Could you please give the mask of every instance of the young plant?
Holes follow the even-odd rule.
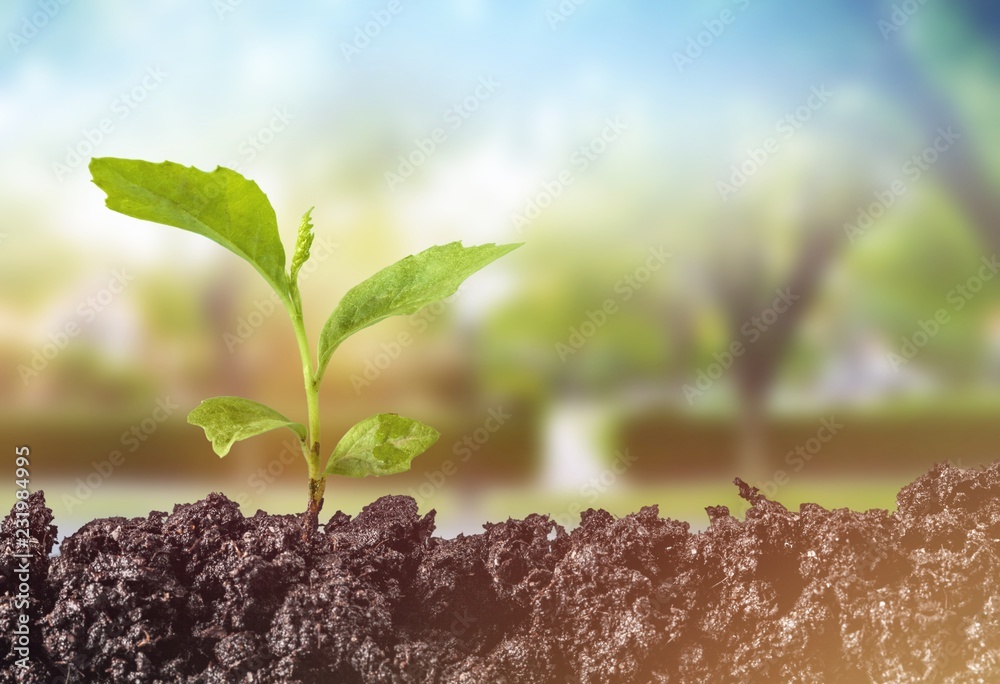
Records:
[[[417,312],[424,306],[451,295],[466,278],[520,244],[464,246],[457,242],[433,247],[400,260],[347,291],[322,328],[315,360],[311,354],[305,330],[298,280],[299,271],[309,258],[314,235],[310,209],[302,218],[289,270],[285,271],[285,254],[279,235],[274,209],[256,183],[222,166],[211,173],[169,162],[160,163],[114,158],[94,158],[89,165],[94,183],[107,194],[106,206],[122,214],[187,230],[208,237],[248,261],[275,291],[290,316],[301,358],[308,419],[307,426],[289,419],[270,407],[252,400],[228,395],[205,400],[188,415],[188,422],[203,428],[217,455],[225,457],[234,442],[279,428],[288,428],[297,435],[308,467],[309,495],[305,519],[307,536],[315,530],[324,499],[326,479],[330,474],[357,477],[388,475],[408,470],[413,459],[431,446],[439,437],[437,430],[420,422],[391,413],[378,414],[356,423],[339,441],[324,466],[321,462],[321,428],[318,391],[333,352],[351,335],[387,317]]]

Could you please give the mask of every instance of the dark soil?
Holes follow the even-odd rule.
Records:
[[[10,636],[16,623],[13,517],[5,519],[0,537],[0,652],[3,682],[460,682],[503,683],[808,682],[1000,682],[1000,462],[979,471],[940,465],[898,493],[898,512],[829,510],[807,503],[795,514],[738,481],[742,496],[753,504],[742,522],[722,507],[709,508],[710,529],[694,534],[685,523],[661,519],[655,506],[621,519],[590,509],[570,534],[542,515],[485,526],[484,534],[447,539],[433,537],[434,513],[422,517],[409,497],[383,497],[353,519],[339,512],[305,545],[298,517],[258,514],[248,519],[222,494],[139,519],[96,519],[63,542],[60,557],[48,558],[56,535],[42,493],[32,494],[31,657],[26,671],[13,664]]]

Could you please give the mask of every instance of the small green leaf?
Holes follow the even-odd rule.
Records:
[[[377,476],[393,474],[408,470],[413,459],[428,449],[441,436],[438,431],[418,421],[390,413],[376,415],[361,421],[351,428],[340,441],[330,458],[324,474],[356,477]]]
[[[288,281],[284,270],[285,256],[278,231],[275,213],[266,196],[254,182],[227,168],[219,167],[211,173],[169,162],[158,164],[144,161],[105,157],[92,159],[89,166],[95,184],[107,193],[106,206],[122,214],[179,228],[206,236],[245,259],[257,269],[282,298],[288,298]]]
[[[213,446],[214,451],[221,457],[226,455],[234,442],[282,427],[287,427],[297,434],[302,441],[306,439],[306,429],[303,425],[291,421],[273,409],[254,401],[238,397],[224,396],[205,400],[188,415],[188,423],[202,427]]]
[[[311,246],[314,239],[313,226],[311,220],[312,207],[303,215],[299,228],[295,248],[291,265],[289,279],[291,283],[296,283],[299,271],[309,258]]]
[[[423,307],[453,294],[461,283],[471,275],[498,258],[518,247],[521,243],[501,245],[488,244],[464,248],[458,241],[444,245],[432,247],[418,254],[409,256],[380,271],[347,292],[324,325],[319,342],[318,377],[321,377],[335,349],[348,337],[358,331],[390,316],[414,313]]]

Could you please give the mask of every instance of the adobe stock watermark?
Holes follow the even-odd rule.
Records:
[[[499,406],[489,410],[482,426],[455,442],[453,449],[456,459],[445,461],[437,471],[423,473],[426,481],[420,484],[415,491],[412,487],[409,493],[420,503],[432,498],[443,485],[446,479],[456,473],[460,464],[467,461],[487,443],[494,433],[501,429],[512,416]],[[263,495],[269,487],[281,478],[287,467],[299,462],[303,457],[300,443],[292,437],[286,437],[281,444],[281,450],[263,466],[258,468],[247,477],[246,484],[250,491],[244,490],[233,498],[243,509],[248,509],[256,497]]]
[[[14,663],[21,669],[25,669],[29,666],[30,650],[30,616],[28,612],[31,602],[31,554],[30,550],[31,536],[30,511],[28,505],[28,499],[30,495],[30,461],[31,451],[29,446],[19,446],[14,449],[15,502],[11,512],[13,520],[13,542],[14,552],[10,567],[12,584],[17,593],[12,592],[13,608],[19,612],[9,636]]]
[[[222,335],[222,339],[230,353],[249,339],[277,309],[284,308],[276,292],[271,291],[267,299],[255,300],[251,311],[237,318],[234,328],[230,331],[225,331]],[[310,258],[301,268],[299,275],[299,282],[304,283],[316,270],[319,264],[325,262],[340,245],[321,236],[315,239]]]
[[[939,673],[942,675],[947,674],[946,668],[953,669],[954,665],[949,668],[953,660],[963,662],[968,658],[963,656],[964,644],[968,643],[966,635],[959,636],[959,640],[950,637],[945,645],[933,650],[932,662],[928,663],[929,667],[925,675],[927,681],[934,681]],[[949,637],[954,636],[949,633]]]
[[[549,25],[551,31],[556,31],[561,23],[566,22],[569,18],[575,14],[579,7],[583,5],[588,0],[559,0],[558,5],[553,9],[546,10],[545,17]]]
[[[713,352],[713,362],[697,371],[695,383],[683,385],[682,390],[690,407],[699,399],[731,368],[737,358],[744,354],[748,346],[755,343],[777,322],[781,315],[787,312],[800,297],[787,287],[775,289],[775,296],[771,304],[757,315],[753,316],[741,325],[740,332],[746,343],[739,339],[733,340],[724,352]]]
[[[630,300],[651,278],[653,274],[660,270],[672,254],[662,246],[649,247],[649,254],[644,263],[615,282],[614,290],[617,296],[606,298],[598,309],[585,311],[583,320],[568,329],[568,336],[565,342],[561,341],[555,344],[555,350],[561,362],[565,362],[585,345],[619,310],[621,304]]]
[[[458,130],[499,88],[501,84],[494,76],[481,76],[472,92],[461,100],[448,107],[442,114],[443,125],[432,129],[427,136],[414,139],[414,147],[409,153],[398,155],[396,169],[384,172],[384,179],[389,190],[393,192],[419,168],[431,158],[448,140],[450,134]]]
[[[513,226],[519,235],[523,233],[524,229],[539,217],[545,209],[551,206],[576,179],[574,171],[583,173],[608,150],[611,144],[618,140],[623,132],[630,127],[617,116],[606,118],[601,133],[594,137],[588,142],[580,146],[571,154],[568,166],[543,183],[541,190],[526,202],[522,210],[513,214],[511,218]]]
[[[7,35],[9,45],[15,55],[53,21],[61,12],[63,7],[69,4],[70,0],[36,0],[35,4],[37,8],[22,16],[17,27],[17,31],[9,31]]]
[[[92,471],[84,477],[77,477],[73,495],[62,494],[62,502],[70,512],[87,500],[127,461],[126,452],[133,455],[155,433],[162,424],[170,418],[179,407],[169,396],[156,399],[153,409],[148,416],[122,432],[120,442],[123,448],[111,450],[105,459],[91,462]]]
[[[502,405],[488,410],[487,415],[482,425],[453,444],[452,452],[455,458],[445,460],[437,470],[423,472],[424,481],[415,488],[410,488],[408,492],[421,506],[434,497],[444,486],[448,478],[456,474],[462,464],[470,460],[512,417],[510,413],[505,412]]]
[[[30,362],[18,364],[18,373],[25,387],[42,372],[46,370],[50,362],[56,358],[84,328],[94,322],[100,313],[106,310],[134,278],[123,269],[114,269],[106,287],[102,288],[79,303],[75,310],[76,318],[68,321],[58,330],[48,334],[47,341],[32,349]]]
[[[623,450],[616,450],[611,464],[593,476],[581,486],[578,492],[580,498],[570,503],[564,511],[552,516],[553,520],[567,529],[577,524],[581,512],[598,504],[600,497],[615,486],[619,480],[638,460],[638,456],[633,454],[627,448]]]
[[[776,469],[769,480],[762,482],[755,482],[754,485],[764,496],[773,501],[781,487],[787,486],[791,481],[791,475],[800,473],[823,449],[828,444],[845,428],[844,424],[837,422],[835,416],[821,418],[819,426],[814,435],[787,452],[784,456],[784,463],[788,468]],[[741,499],[740,505],[743,513],[750,507],[750,503]]]
[[[901,168],[901,177],[892,181],[886,188],[874,191],[873,196],[874,201],[865,206],[857,207],[857,216],[854,223],[845,223],[843,228],[851,245],[861,238],[875,225],[876,221],[884,216],[897,200],[906,194],[910,186],[914,184],[954,146],[955,142],[961,138],[961,134],[953,130],[951,126],[936,129],[937,135],[932,143],[906,161]]]
[[[981,265],[975,274],[971,276],[963,283],[958,284],[947,293],[945,300],[951,306],[938,308],[929,318],[918,320],[916,331],[902,337],[899,352],[887,352],[887,360],[893,371],[898,373],[901,367],[914,359],[919,353],[924,348],[952,321],[952,315],[961,312],[973,298],[982,291],[986,283],[992,281],[1000,269],[1000,263],[995,255],[981,258]]]
[[[688,37],[683,51],[674,51],[673,56],[673,61],[679,73],[683,73],[686,68],[691,65],[698,59],[725,33],[729,26],[735,23],[740,14],[728,8],[721,11],[717,17],[702,22],[704,29]],[[741,12],[747,10],[751,5],[751,0],[732,0],[732,4]]]
[[[274,142],[279,135],[287,129],[288,125],[295,117],[289,112],[287,107],[282,106],[273,108],[267,121],[260,128],[244,137],[237,146],[236,151],[241,156],[239,160],[227,162],[226,166],[234,171],[238,172],[257,157],[257,155]]]
[[[870,573],[876,569],[878,565],[886,560],[888,554],[886,553],[887,549],[884,545],[879,544],[878,540],[870,540],[868,544],[861,550],[855,562],[855,570],[856,574],[865,574]],[[965,468],[960,457],[954,465],[959,468]],[[976,530],[970,534],[969,542],[971,537],[980,531]]]
[[[363,389],[371,386],[402,354],[403,350],[407,348],[441,316],[449,304],[465,290],[464,283],[452,295],[432,303],[406,318],[411,330],[401,330],[393,341],[380,343],[377,351],[365,357],[362,373],[353,373],[349,378],[357,397],[361,395]]]
[[[303,457],[301,444],[292,437],[286,437],[281,444],[282,448],[276,456],[268,461],[264,466],[257,469],[247,477],[246,484],[257,496],[263,495],[267,488],[281,477],[287,467],[300,461]],[[250,506],[254,498],[249,492],[243,491],[233,499],[242,507],[246,508]]]
[[[903,0],[903,2],[892,4],[892,11],[887,19],[879,19],[877,25],[884,41],[888,41],[891,35],[901,30],[910,20],[929,0]]]
[[[457,640],[468,632],[478,621],[476,617],[469,613],[468,609],[463,609],[461,612],[457,611],[452,612],[453,619],[448,629],[449,633]],[[451,647],[467,656],[478,656],[478,652],[477,644],[473,642],[471,643],[467,640],[461,640]]]
[[[759,146],[747,148],[745,161],[731,165],[728,183],[724,180],[718,180],[715,185],[723,202],[747,184],[748,180],[767,164],[772,157],[780,151],[782,142],[787,142],[827,104],[835,94],[824,85],[812,87],[810,94],[802,104],[776,122],[774,128],[777,135],[766,138]]]
[[[213,0],[213,7],[219,20],[224,21],[227,17],[229,15],[233,13],[242,5],[244,0]]]
[[[351,42],[341,42],[340,49],[345,60],[349,63],[372,43],[393,21],[405,9],[401,0],[389,0],[383,8],[371,12],[369,21],[355,27]]]
[[[81,138],[76,142],[65,147],[66,152],[61,161],[52,162],[52,170],[57,180],[61,182],[76,169],[87,163],[89,159],[116,129],[118,125],[129,117],[149,96],[153,92],[159,88],[169,75],[158,65],[147,67],[145,73],[133,87],[120,93],[109,105],[109,115],[102,117],[94,126],[81,129]]]

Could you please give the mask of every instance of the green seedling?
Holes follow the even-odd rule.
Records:
[[[285,271],[285,257],[274,210],[256,183],[223,166],[210,173],[170,162],[159,163],[115,158],[94,158],[89,165],[94,183],[107,194],[106,206],[122,214],[187,230],[209,238],[248,261],[273,288],[290,316],[301,358],[308,419],[308,426],[291,420],[274,409],[250,399],[228,396],[206,399],[188,415],[188,423],[202,427],[219,457],[226,456],[234,442],[283,427],[297,435],[308,469],[308,497],[304,535],[311,535],[316,528],[328,475],[359,477],[388,475],[409,470],[412,460],[430,447],[440,436],[437,430],[416,420],[385,412],[362,420],[347,431],[322,466],[319,387],[334,351],[351,335],[390,316],[415,313],[426,305],[452,295],[465,279],[520,244],[464,246],[457,242],[433,247],[400,260],[347,291],[322,328],[315,360],[307,341],[298,282],[299,271],[309,258],[314,236],[310,209],[302,218],[289,270]]]

